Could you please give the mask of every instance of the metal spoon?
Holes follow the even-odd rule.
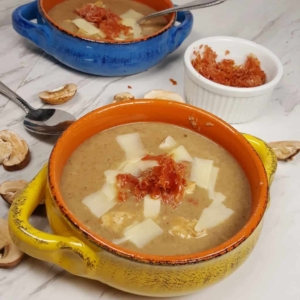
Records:
[[[74,116],[67,112],[61,110],[55,109],[35,109],[29,105],[26,101],[14,92],[1,82],[0,83],[0,93],[4,95],[11,100],[20,106],[26,113],[23,123],[26,129],[31,132],[38,134],[49,135],[59,135],[70,125],[77,119]]]
[[[137,22],[137,24],[140,24],[146,20],[150,18],[172,13],[174,12],[192,10],[200,8],[204,8],[212,6],[217,5],[226,1],[227,0],[215,0],[211,1],[207,0],[197,0],[181,5],[171,8],[156,12],[141,18]]]

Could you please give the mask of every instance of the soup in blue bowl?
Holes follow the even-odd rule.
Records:
[[[146,70],[154,66],[179,47],[191,32],[194,18],[190,12],[182,12],[162,17],[151,19],[139,26],[136,22],[141,16],[175,6],[170,0],[49,0],[39,0],[18,7],[13,13],[12,22],[14,29],[22,36],[30,40],[39,47],[62,63],[72,68],[89,74],[105,76],[119,76],[135,74]],[[31,22],[37,18],[37,23]]]

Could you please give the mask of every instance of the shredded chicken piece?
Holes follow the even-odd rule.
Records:
[[[107,213],[101,217],[102,225],[108,229],[109,230],[113,231],[114,233],[121,234],[123,230],[123,228],[125,228],[131,224],[133,219],[134,215],[130,213],[122,211],[112,211]]]
[[[208,234],[205,230],[200,232],[198,232],[194,229],[196,224],[197,224],[197,220],[194,220],[186,219],[182,217],[178,217],[173,221],[174,225],[173,226],[169,231],[169,232],[172,236],[176,236],[185,239],[196,238],[200,238],[206,235]]]

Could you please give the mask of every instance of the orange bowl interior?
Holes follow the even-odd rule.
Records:
[[[233,249],[248,237],[258,225],[264,213],[267,204],[268,190],[267,185],[261,185],[260,182],[267,182],[266,172],[258,155],[245,138],[237,131],[228,124],[215,116],[198,108],[186,104],[163,100],[145,100],[128,101],[118,104],[113,104],[102,107],[84,116],[69,127],[59,139],[50,156],[49,171],[49,182],[55,200],[67,219],[76,225],[95,244],[127,257],[133,257],[141,261],[180,263],[188,261],[205,260],[229,251]],[[183,127],[199,133],[220,145],[233,155],[244,171],[251,186],[252,198],[252,210],[250,218],[245,226],[233,237],[224,243],[212,249],[190,255],[176,256],[154,256],[136,253],[115,245],[89,231],[68,209],[60,192],[60,180],[64,166],[72,153],[82,142],[97,133],[112,127],[133,122],[163,122]]]
[[[64,0],[39,0],[39,5],[40,9],[45,17],[56,27],[62,31],[66,32],[65,30],[63,29],[58,25],[49,17],[48,13],[53,7],[61,2],[66,1]],[[132,0],[138,2],[139,2],[152,8],[156,11],[159,11],[173,7],[174,7],[174,5],[171,0]],[[171,27],[175,20],[175,13],[167,15],[165,17],[168,22],[166,26],[164,28],[149,37],[157,35],[164,31],[170,27]],[[134,40],[134,41],[138,41],[146,38],[143,38]],[[91,0],[90,2],[96,2],[95,0]],[[67,32],[69,34],[74,35],[68,32]]]

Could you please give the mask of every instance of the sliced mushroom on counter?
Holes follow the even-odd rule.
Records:
[[[270,147],[272,147],[276,155],[278,160],[287,161],[292,160],[300,151],[300,141],[278,141],[276,142],[272,142],[268,143]]]
[[[180,94],[179,94],[175,92],[164,90],[152,90],[144,95],[144,98],[147,99],[156,99],[171,100],[185,103],[185,101]]]
[[[13,200],[19,195],[26,186],[28,183],[27,181],[23,180],[19,180],[15,181],[7,181],[0,184],[0,195],[3,199],[5,201],[9,204],[12,204]]]
[[[24,253],[17,248],[13,243],[9,234],[8,224],[6,220],[0,218],[0,268],[11,268],[17,265],[22,259],[24,255]]]
[[[130,93],[128,92],[122,92],[120,93],[119,93],[114,96],[114,100],[111,102],[114,103],[127,100],[132,100],[136,98]]]
[[[65,103],[66,102],[72,99],[75,95],[77,91],[77,85],[75,84],[67,84],[59,88],[55,89],[51,91],[46,91],[39,93],[39,96],[42,101],[48,104],[56,105]]]
[[[27,144],[25,140],[20,137],[19,135],[12,131],[8,130],[2,130],[0,133],[0,162],[7,171],[13,171],[22,169],[27,166],[30,160],[30,152]]]

